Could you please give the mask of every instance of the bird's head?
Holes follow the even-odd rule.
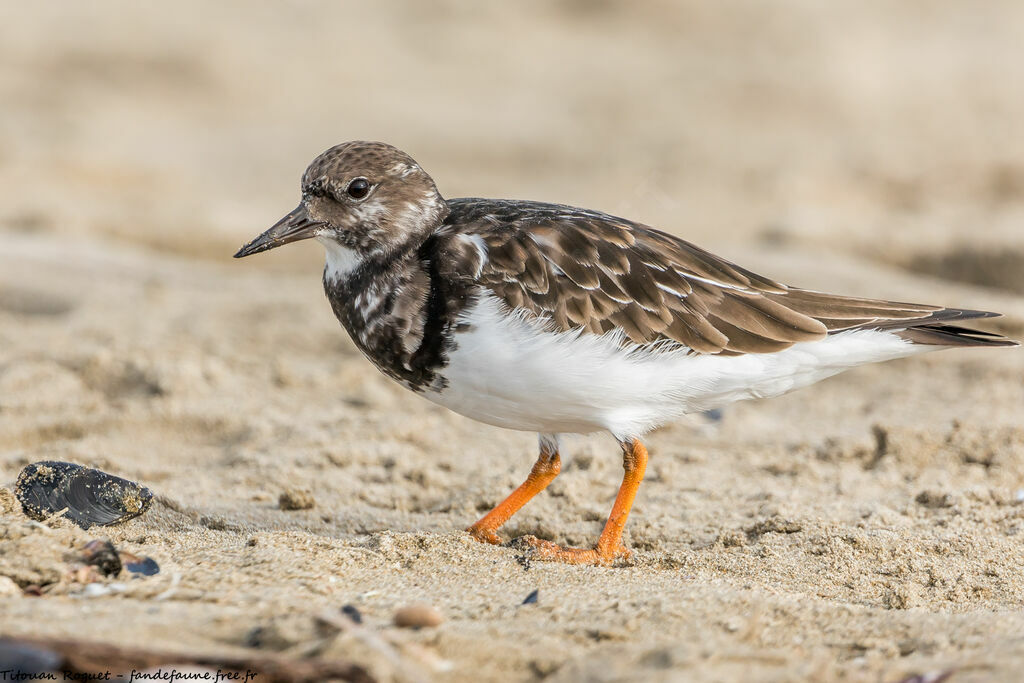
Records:
[[[393,146],[378,142],[353,141],[332,147],[312,161],[302,177],[302,201],[298,206],[269,229],[241,248],[234,256],[239,258],[271,249],[292,242],[315,237],[330,251],[340,249],[360,260],[373,253],[388,254],[425,238],[446,216],[448,208],[430,176],[409,156]]]

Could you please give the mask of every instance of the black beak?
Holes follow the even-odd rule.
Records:
[[[300,205],[281,219],[269,229],[242,247],[233,257],[240,258],[275,248],[293,242],[313,237],[317,229],[326,223],[310,220],[304,205]]]

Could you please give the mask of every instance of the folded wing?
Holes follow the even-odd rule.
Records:
[[[685,241],[649,227],[604,214],[557,205],[472,199],[450,201],[459,232],[475,239],[480,251],[474,277],[508,306],[547,320],[556,330],[580,329],[598,335],[618,329],[633,343],[675,342],[700,354],[766,353],[780,350],[799,342],[820,339],[828,334],[855,329],[891,329],[914,343],[949,345],[1012,345],[1011,340],[949,323],[997,314],[925,305],[839,296],[790,287],[742,268]]]

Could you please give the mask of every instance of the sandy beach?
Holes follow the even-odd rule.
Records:
[[[323,250],[311,241],[235,262],[233,252],[297,204],[300,172],[318,152],[347,139],[380,139],[405,149],[434,177],[443,195],[526,198],[591,207],[654,225],[782,282],[827,291],[1002,312],[984,328],[1024,340],[1024,5],[1015,2],[783,3],[440,2],[301,3],[273,6],[186,0],[170,10],[127,2],[4,4],[0,39],[0,636],[75,639],[194,655],[351,661],[379,681],[900,681],[914,675],[952,671],[950,682],[1019,680],[1024,654],[1024,350],[951,350],[858,369],[778,399],[732,405],[717,419],[698,414],[649,435],[650,465],[626,534],[634,558],[611,569],[535,563],[517,549],[476,544],[462,530],[521,481],[536,456],[536,435],[488,427],[448,412],[392,383],[361,356],[331,313],[320,284]],[[610,435],[591,435],[563,444],[563,474],[501,532],[587,546],[597,538],[621,477],[620,451]],[[21,468],[40,459],[77,462],[141,483],[156,494],[150,511],[119,526],[83,530],[64,520],[30,521],[12,492]],[[155,577],[105,577],[89,590],[69,569],[79,548],[97,537],[160,564]],[[441,625],[414,629],[394,625],[395,610],[418,603],[438,609]],[[363,616],[357,628],[336,625],[346,604]]]

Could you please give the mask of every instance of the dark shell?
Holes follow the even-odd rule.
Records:
[[[122,561],[113,545],[107,540],[94,540],[85,545],[80,554],[81,559],[85,564],[95,566],[104,576],[113,576],[120,573],[122,566]]]
[[[26,515],[41,521],[66,508],[65,516],[84,529],[97,525],[107,526],[123,522],[143,514],[151,505],[153,494],[149,489],[131,481],[94,469],[71,463],[55,461],[42,461],[25,466],[19,476],[14,489]]]
[[[124,567],[128,572],[145,576],[151,576],[159,573],[160,569],[158,564],[151,557],[140,557],[127,552],[121,552],[120,559]]]

